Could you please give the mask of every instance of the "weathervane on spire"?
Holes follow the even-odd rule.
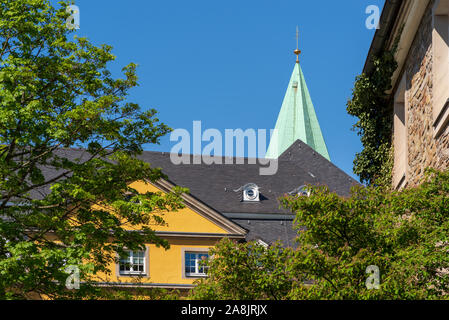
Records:
[[[296,33],[297,47],[295,51],[294,50],[295,55],[297,55],[296,63],[299,63],[299,54],[301,54],[301,50],[299,50],[299,29],[297,25],[296,29]]]

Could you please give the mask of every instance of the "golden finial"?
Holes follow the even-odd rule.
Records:
[[[295,55],[297,55],[296,63],[299,63],[299,54],[301,54],[301,50],[299,50],[299,29],[297,25],[296,30],[296,34],[297,46],[296,50],[294,50]]]

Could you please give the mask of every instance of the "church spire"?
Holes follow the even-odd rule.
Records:
[[[295,55],[297,56],[296,63],[299,63],[299,55],[301,54],[301,50],[299,50],[299,29],[297,25],[296,30],[296,34],[297,46],[296,50],[294,50]]]
[[[330,161],[329,155],[320,127],[310,95],[305,80],[299,61],[299,55],[301,52],[298,44],[299,32],[297,28],[297,48],[294,52],[297,58],[294,68],[282,105],[275,127],[275,133],[272,137],[266,154],[266,158],[276,159],[297,140],[301,140]]]

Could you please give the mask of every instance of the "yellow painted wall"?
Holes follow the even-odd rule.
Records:
[[[147,267],[147,272],[148,276],[141,277],[135,276],[119,276],[116,264],[111,263],[109,268],[112,272],[111,276],[101,275],[99,276],[98,281],[105,282],[112,282],[117,283],[119,282],[169,284],[192,284],[197,278],[183,278],[182,274],[183,268],[182,262],[183,258],[183,248],[194,249],[192,248],[208,249],[214,246],[217,240],[197,239],[191,239],[187,240],[183,239],[174,239],[170,241],[170,249],[166,250],[160,247],[159,248],[154,245],[147,245],[148,248],[147,253],[149,257],[149,264]]]
[[[97,278],[99,282],[118,283],[122,282],[141,283],[166,284],[192,284],[197,278],[183,278],[183,248],[194,249],[201,249],[213,247],[219,239],[203,238],[169,237],[170,249],[166,250],[151,244],[146,244],[148,257],[147,276],[140,277],[136,276],[122,276],[118,274],[118,269],[115,263],[110,264],[111,275],[100,274]],[[165,226],[151,226],[152,229],[157,231],[207,233],[221,234],[226,235],[227,231],[191,209],[187,207],[176,212],[167,212],[163,217],[167,225]],[[141,182],[136,182],[130,185],[140,193],[153,192],[163,192],[151,184]]]
[[[174,212],[164,213],[163,218],[167,225],[163,226],[157,225],[151,226],[152,229],[157,231],[180,232],[189,232],[212,233],[221,233],[226,234],[227,232],[209,220],[203,217],[191,209],[187,207]],[[138,181],[129,185],[140,193],[153,192],[163,192],[151,184]]]

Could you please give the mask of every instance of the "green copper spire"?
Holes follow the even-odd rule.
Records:
[[[324,157],[330,161],[329,155],[319,124],[300,64],[298,59],[297,59],[287,90],[283,102],[275,127],[275,132],[272,136],[265,158],[276,159],[298,139],[307,144]],[[300,52],[298,49],[294,52],[299,56]]]

